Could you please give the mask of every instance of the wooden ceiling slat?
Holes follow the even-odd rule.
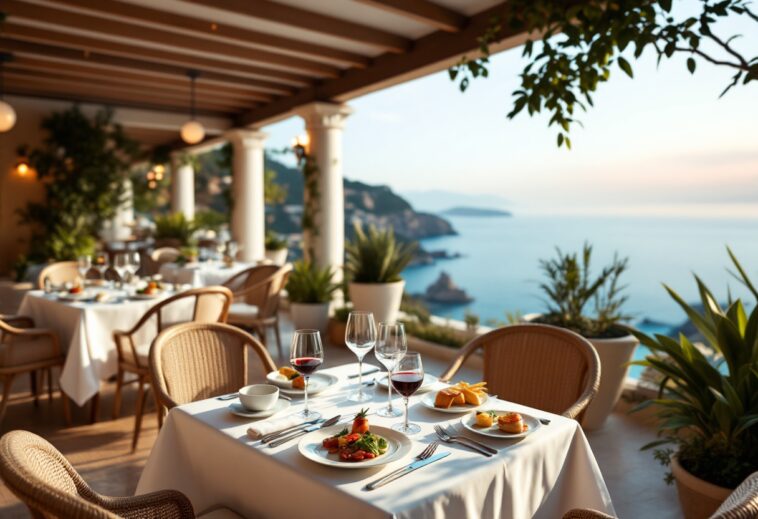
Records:
[[[430,25],[438,29],[450,32],[458,32],[464,25],[466,21],[466,17],[455,11],[434,3],[428,0],[357,0],[377,8],[412,18],[417,21]]]
[[[37,43],[10,39],[0,37],[0,50],[11,53],[63,60],[70,63],[80,63],[99,68],[105,71],[114,69],[132,71],[137,71],[146,75],[162,77],[173,76],[186,78],[187,67],[172,65],[103,54],[91,51],[84,54],[81,50]],[[289,94],[294,92],[293,87],[279,83],[246,77],[225,74],[204,70],[199,80],[216,84],[231,85],[258,91],[276,94]]]
[[[390,52],[401,53],[410,48],[412,41],[401,36],[360,24],[307,10],[277,3],[266,0],[226,0],[222,2],[215,0],[187,0],[190,2],[243,15],[296,27],[310,31],[348,40],[372,45]]]
[[[3,10],[10,21],[24,20],[54,24],[57,31],[70,28],[146,42],[155,43],[179,49],[190,53],[201,52],[231,57],[287,70],[300,71],[324,77],[337,77],[341,70],[332,66],[300,58],[257,49],[241,47],[221,41],[203,40],[184,34],[131,24],[101,17],[77,13],[36,4],[29,4],[16,0],[3,0]]]
[[[181,30],[190,31],[196,36],[213,39],[219,37],[247,44],[254,44],[338,62],[363,68],[369,64],[371,58],[355,53],[321,45],[225,24],[216,23],[212,20],[204,20],[133,4],[127,4],[112,0],[57,0],[58,4],[63,4],[83,8],[104,14],[113,14],[140,22],[154,23]]]

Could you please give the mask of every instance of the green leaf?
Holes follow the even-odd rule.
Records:
[[[694,73],[696,68],[696,62],[694,58],[691,57],[687,59],[687,67],[690,73]]]
[[[627,60],[620,56],[617,59],[619,67],[631,78],[633,78],[633,73],[631,65],[629,64]]]

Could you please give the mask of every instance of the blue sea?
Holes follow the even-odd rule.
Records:
[[[490,319],[505,320],[506,313],[542,312],[546,308],[539,287],[542,278],[538,260],[553,257],[557,246],[564,251],[579,251],[585,241],[593,244],[593,266],[596,273],[616,254],[629,258],[629,269],[624,275],[628,300],[624,311],[632,317],[632,322],[648,333],[664,333],[685,320],[684,314],[663,289],[662,283],[666,283],[688,301],[697,302],[698,294],[692,273],[701,277],[716,295],[726,301],[728,293],[752,302],[745,290],[726,270],[731,266],[726,250],[728,244],[749,273],[758,281],[758,219],[671,217],[642,217],[517,215],[512,217],[448,217],[458,235],[422,240],[423,248],[463,254],[459,259],[439,260],[433,265],[408,268],[404,273],[409,293],[421,293],[444,271],[450,274],[454,282],[475,299],[472,303],[460,306],[435,306],[431,309],[437,315],[461,320],[467,309],[478,315],[483,323]],[[638,348],[637,359],[644,356],[645,348]],[[661,325],[642,324],[644,318]],[[634,367],[630,375],[638,376],[640,369]]]

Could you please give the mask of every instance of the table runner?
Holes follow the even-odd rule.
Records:
[[[151,453],[137,489],[138,494],[172,487],[186,494],[198,511],[220,502],[248,517],[271,517],[436,518],[558,518],[573,507],[587,507],[613,514],[613,509],[608,492],[586,438],[576,421],[510,403],[498,402],[510,409],[550,419],[551,423],[521,441],[476,437],[501,452],[490,460],[457,445],[442,444],[439,449],[453,452],[450,456],[372,492],[361,490],[364,485],[395,468],[407,465],[434,438],[433,425],[437,423],[459,424],[460,416],[445,414],[422,407],[417,396],[412,397],[411,420],[422,425],[422,432],[412,437],[414,447],[406,458],[380,468],[347,470],[321,466],[299,455],[296,440],[272,449],[246,437],[246,430],[250,421],[233,416],[225,409],[229,403],[211,399],[178,407],[170,412]],[[311,404],[327,418],[335,414],[351,417],[361,405],[346,401],[345,375],[357,371],[357,365],[348,365],[326,370],[340,377],[341,386],[330,393],[313,399]],[[368,390],[376,394],[370,406],[374,411],[387,403],[384,390]],[[371,424],[389,426],[401,419],[370,415]],[[302,406],[298,403],[284,413],[298,412]]]

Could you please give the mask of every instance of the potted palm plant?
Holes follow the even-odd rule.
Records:
[[[346,306],[341,307],[336,309],[332,317],[329,322],[328,331],[329,342],[333,345],[338,346],[345,346],[345,336],[348,318],[351,308]]]
[[[325,334],[329,318],[329,307],[334,293],[340,286],[333,282],[333,273],[329,267],[320,268],[312,262],[300,261],[294,264],[286,286],[290,303],[290,310],[293,323],[296,329],[316,329]]]
[[[659,434],[662,438],[643,447],[643,449],[655,448],[655,457],[672,468],[672,473],[667,475],[667,482],[675,481],[682,509],[687,519],[708,518],[735,488],[749,475],[758,469],[758,303],[748,315],[740,299],[723,308],[704,283],[695,275],[703,310],[692,308],[672,289],[664,285],[668,293],[687,314],[702,338],[701,345],[681,334],[678,340],[662,335],[651,337],[635,331],[641,342],[653,352],[637,364],[645,366],[661,377],[657,398],[642,403],[635,410],[652,406],[660,417]],[[733,254],[728,251],[739,277],[758,302],[758,292]]]
[[[601,427],[619,399],[638,340],[623,323],[628,319],[621,310],[626,300],[619,279],[628,267],[628,258],[614,257],[610,265],[604,267],[596,277],[592,277],[590,271],[592,247],[585,243],[580,257],[575,253],[564,253],[557,248],[557,258],[540,261],[540,267],[548,280],[539,286],[547,298],[547,312],[530,318],[532,322],[544,323],[569,329],[588,339],[596,349],[601,363],[601,379],[598,393],[587,408],[582,424],[587,430]],[[591,301],[595,311],[587,311]]]
[[[265,258],[276,265],[282,265],[286,262],[288,251],[288,243],[286,239],[276,233],[270,231],[266,233],[265,240]]]
[[[349,282],[349,294],[355,310],[372,312],[376,321],[395,321],[400,308],[405,282],[401,276],[401,272],[411,262],[416,244],[404,244],[397,241],[392,229],[378,230],[374,225],[370,226],[367,234],[359,223],[355,222],[355,238],[346,244],[346,270]]]

